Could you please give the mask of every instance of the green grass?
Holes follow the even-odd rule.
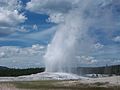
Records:
[[[100,83],[98,86],[93,85],[95,86],[91,86],[87,84],[80,84],[82,83],[74,85],[71,85],[67,84],[69,85],[59,84],[65,82],[66,83],[69,81],[57,81],[47,80],[45,81],[33,81],[19,82],[5,82],[1,84],[6,85],[7,85],[8,89],[9,87],[8,83],[9,84],[15,86],[15,87],[19,89],[16,89],[16,90],[20,89],[19,90],[23,89],[28,90],[120,90],[120,87],[111,87],[107,88],[103,87],[100,87]],[[101,85],[103,85],[102,83]]]

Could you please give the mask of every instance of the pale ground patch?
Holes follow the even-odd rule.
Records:
[[[96,78],[91,78],[83,80],[81,81],[84,83],[94,83],[99,82],[103,83],[108,82],[111,84],[116,85],[120,85],[120,76],[110,76],[112,77],[108,77]]]

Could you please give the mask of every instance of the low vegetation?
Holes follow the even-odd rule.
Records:
[[[91,86],[86,84],[81,84],[80,82],[75,84],[74,82],[72,86],[72,84],[68,85],[61,84],[61,85],[58,83],[62,83],[64,82],[69,83],[69,81],[30,81],[32,82],[28,81],[30,82],[4,82],[0,83],[0,85],[2,85],[3,90],[8,90],[6,89],[13,90],[120,90],[120,87],[100,87],[101,83],[99,86],[94,86],[96,85]],[[9,89],[10,88],[12,89]]]

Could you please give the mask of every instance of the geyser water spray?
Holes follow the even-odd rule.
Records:
[[[60,21],[56,27],[57,30],[53,39],[49,45],[48,46],[47,51],[44,57],[45,61],[46,68],[46,72],[71,72],[71,70],[79,65],[79,63],[76,57],[79,56],[86,55],[90,55],[95,50],[94,46],[97,41],[96,39],[89,35],[89,32],[94,29],[101,30],[104,32],[108,32],[108,33],[114,30],[117,25],[117,21],[113,14],[114,14],[113,9],[117,9],[115,7],[117,4],[117,0],[74,0],[66,0],[64,1],[70,3],[68,6],[71,5],[71,7],[65,12],[62,11],[62,5],[60,9],[61,10],[56,11],[56,13],[60,13],[58,19],[56,15],[57,21],[58,23],[59,19],[64,19]],[[53,7],[51,11],[54,11]],[[64,4],[64,2],[63,0],[61,2],[63,1]],[[62,18],[59,17],[61,16]],[[51,0],[53,1],[55,0]],[[81,60],[83,60],[82,58]]]

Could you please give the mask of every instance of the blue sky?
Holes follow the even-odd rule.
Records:
[[[49,45],[53,38],[57,30],[57,29],[61,23],[64,23],[64,17],[67,17],[69,13],[72,9],[77,8],[79,7],[74,0],[64,0],[58,1],[53,0],[49,1],[45,0],[15,0],[0,0],[0,64],[1,66],[16,67],[20,68],[29,67],[39,67],[44,66],[44,62],[43,57],[47,49],[47,45]],[[98,61],[91,64],[90,64],[86,66],[99,65],[104,65],[108,63],[109,61],[109,64],[120,64],[120,27],[120,2],[116,3],[118,1],[109,2],[112,0],[105,1],[107,0],[100,0],[104,2],[101,2],[98,0],[92,0],[90,1],[95,1],[92,8],[94,9],[94,4],[99,3],[101,3],[98,5],[106,5],[106,12],[103,11],[103,13],[107,13],[109,14],[110,5],[112,5],[112,11],[111,15],[107,18],[105,18],[107,24],[103,24],[99,23],[104,21],[98,19],[100,22],[89,28],[90,29],[87,34],[92,38],[93,38],[95,44],[97,48],[101,48],[99,49],[101,50],[97,51],[99,53],[93,53],[92,55],[95,59],[92,61]],[[85,17],[97,18],[97,17],[91,14],[90,10],[86,10],[87,14]],[[81,63],[82,66],[86,65],[85,63]],[[99,11],[102,12],[102,10]],[[112,61],[113,59],[114,63]],[[107,19],[112,19],[110,20]]]

